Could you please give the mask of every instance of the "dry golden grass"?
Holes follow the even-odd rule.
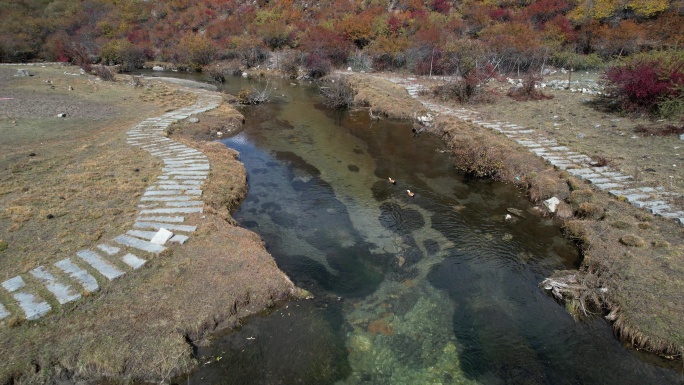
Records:
[[[356,92],[354,99],[356,105],[369,107],[372,113],[376,115],[382,115],[386,117],[400,119],[413,119],[417,116],[424,115],[427,111],[420,102],[410,97],[404,88],[389,81],[380,79],[367,75],[355,73],[347,76],[350,84]]]
[[[186,245],[171,245],[169,251],[149,260],[143,268],[108,283],[100,282],[102,289],[64,307],[52,302],[54,311],[37,321],[26,322],[16,316],[0,328],[0,346],[4,347],[0,366],[0,383],[45,383],[57,379],[97,382],[103,379],[120,383],[148,381],[160,383],[196,367],[192,344],[200,344],[212,330],[233,326],[242,318],[298,292],[290,280],[278,268],[258,236],[251,232],[232,225],[229,210],[235,207],[246,192],[245,170],[232,151],[217,143],[196,143],[186,141],[208,154],[212,167],[203,198],[206,204],[204,216],[188,216],[186,220],[200,224],[198,230]],[[64,146],[64,137],[44,138],[37,154],[25,160],[26,147],[17,146],[12,152],[3,152],[3,162],[8,165],[20,163],[19,172],[2,174],[3,180],[13,183],[0,197],[0,222],[22,224],[15,232],[1,232],[0,239],[7,243],[7,250],[0,249],[1,258],[12,261],[2,266],[4,276],[21,273],[38,264],[51,262],[61,255],[70,255],[80,247],[91,246],[96,239],[117,234],[133,220],[140,194],[162,167],[147,154],[125,144],[125,131],[147,116],[158,116],[164,110],[134,97],[129,96],[132,110],[109,110],[117,114],[106,124],[69,128],[77,131],[69,140],[72,145]],[[106,87],[113,97],[138,92],[115,83]],[[0,289],[0,298],[14,313],[18,310],[6,291]],[[173,104],[173,92],[162,91],[161,104],[165,108]],[[214,117],[217,121],[228,118],[234,110],[223,106]],[[50,235],[42,242],[33,242],[29,230]],[[44,218],[47,212],[54,213],[51,219]],[[202,114],[201,120],[213,119]]]

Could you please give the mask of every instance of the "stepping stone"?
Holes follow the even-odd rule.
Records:
[[[184,225],[179,225],[166,223],[144,222],[135,222],[133,227],[140,228],[152,228],[158,230],[164,228],[168,230],[172,230],[188,232],[193,232],[197,230],[197,226]]]
[[[131,236],[125,235],[118,235],[114,240],[118,243],[130,247],[138,249],[155,254],[158,254],[167,249],[165,247],[142,240]]]
[[[175,175],[194,176],[206,176],[208,175],[208,171],[167,171],[169,172],[165,172],[165,174],[170,175]]]
[[[187,208],[168,208],[146,209],[140,211],[140,215],[147,214],[178,214],[199,213],[203,213],[203,207],[191,207]]]
[[[147,240],[151,240],[157,233],[156,231],[132,230],[128,230],[127,234],[132,236]],[[184,235],[178,234],[174,234],[174,236],[170,238],[169,242],[174,242],[178,243],[183,244],[190,238]]]
[[[76,265],[68,258],[55,263],[55,266],[59,268],[82,286],[86,292],[93,292],[98,290],[99,286],[95,278],[86,271],[87,270],[82,269]]]
[[[195,189],[198,187],[196,186],[185,185],[177,184],[156,184],[151,186],[146,190],[148,191],[169,190],[178,190],[191,189]]]
[[[145,197],[149,196],[170,195],[181,195],[183,191],[184,190],[149,190],[149,189],[142,195]]]
[[[141,198],[141,201],[148,202],[169,202],[188,201],[196,198],[193,196],[194,197],[180,195],[178,196],[154,196],[150,197],[150,196]]]
[[[621,184],[617,183],[603,183],[601,184],[595,184],[595,186],[603,190],[605,190],[614,189],[622,186]]]
[[[138,220],[143,221],[148,221],[146,222],[153,221],[159,222],[176,223],[180,223],[184,222],[185,217],[181,216],[153,216],[151,217],[138,217]]]
[[[174,176],[173,179],[176,180],[206,180],[207,178],[207,176],[206,175],[196,176],[187,175],[185,176]]]
[[[186,207],[201,206],[205,205],[203,201],[182,201],[178,202],[166,202],[166,206],[169,207]]]
[[[0,320],[1,320],[9,316],[11,314],[0,302]]]
[[[567,172],[575,176],[583,176],[594,173],[593,170],[586,168],[582,168],[578,169],[571,169]]]
[[[144,265],[147,261],[134,255],[135,254],[128,253],[122,257],[123,262],[135,270],[136,270]]]
[[[31,274],[43,283],[48,290],[57,298],[58,302],[62,305],[72,301],[78,300],[82,296],[77,292],[76,292],[69,286],[61,283],[48,271],[42,266],[40,266],[30,271]]]
[[[150,241],[150,242],[155,244],[164,245],[174,234],[170,231],[165,228],[161,227],[163,228],[159,228],[157,232],[154,236]]]
[[[98,248],[107,254],[111,256],[117,254],[121,249],[117,247],[108,245],[106,244],[101,244],[97,246]]]
[[[103,259],[96,253],[92,251],[88,250],[83,250],[78,252],[77,251],[77,255],[104,276],[110,281],[120,276],[126,274],[117,268],[113,265],[107,261]]]
[[[27,320],[35,320],[40,318],[51,310],[51,306],[39,297],[29,293],[17,291],[27,286],[21,276],[17,276],[3,282],[2,285],[13,297],[18,303],[19,307],[24,311]]]

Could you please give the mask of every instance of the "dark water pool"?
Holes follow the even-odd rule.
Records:
[[[576,268],[580,261],[576,248],[561,237],[557,224],[536,215],[522,193],[510,186],[484,181],[467,180],[453,169],[453,162],[438,139],[427,135],[413,137],[410,124],[389,121],[371,122],[364,111],[340,113],[323,108],[312,86],[276,81],[271,103],[243,109],[247,121],[244,132],[222,142],[240,152],[240,159],[248,170],[249,195],[234,216],[240,224],[260,234],[280,268],[299,286],[312,292],[315,299],[288,303],[261,316],[250,318],[238,331],[215,336],[210,346],[200,348],[201,369],[179,383],[201,384],[682,384],[681,371],[658,359],[624,347],[600,317],[578,323],[537,285],[555,269]],[[515,224],[503,220],[508,208],[517,208],[524,213]],[[230,84],[233,92],[247,83]],[[406,193],[407,188],[416,193],[411,199]],[[396,185],[388,183],[388,176],[397,180]]]

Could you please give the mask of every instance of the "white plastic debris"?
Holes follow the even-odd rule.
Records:
[[[553,197],[544,201],[543,202],[544,206],[548,209],[549,212],[554,213],[560,203],[560,201],[557,197]]]

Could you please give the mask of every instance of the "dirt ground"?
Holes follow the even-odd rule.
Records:
[[[192,347],[205,343],[209,332],[234,325],[242,318],[299,292],[277,266],[257,235],[233,225],[230,212],[246,194],[246,173],[234,152],[221,145],[177,137],[206,153],[213,168],[204,188],[205,213],[187,219],[199,223],[198,230],[185,245],[174,245],[139,270],[103,284],[101,290],[63,307],[52,303],[53,311],[37,321],[14,319],[0,323],[0,383],[100,382],[163,381],[197,366]],[[78,71],[68,66],[30,67],[33,77],[15,78],[16,66],[1,66],[0,95],[0,109],[7,118],[0,121],[0,223],[0,280],[12,277],[38,265],[56,261],[94,243],[118,235],[133,223],[141,194],[161,170],[161,162],[125,143],[125,132],[139,121],[194,102],[196,97],[173,86],[145,84],[136,87],[129,77],[119,76],[116,83],[103,83],[91,76],[76,76],[63,73]],[[241,125],[238,112],[226,105],[199,117],[201,121],[222,120],[225,115]],[[3,303],[14,302],[4,290],[0,290]],[[53,116],[69,107],[65,119]],[[22,107],[30,102],[30,114]]]

